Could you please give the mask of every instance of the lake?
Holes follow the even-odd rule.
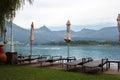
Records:
[[[85,57],[92,57],[94,59],[100,59],[104,58],[113,59],[119,59],[120,61],[120,46],[116,46],[102,45],[82,45],[80,46],[70,46],[70,51],[69,49],[70,53],[70,56],[75,56],[77,59]],[[45,45],[33,45],[32,54],[47,55],[56,56],[60,56],[60,55],[64,57],[67,57],[67,48],[68,50],[67,46],[61,46]],[[30,51],[30,46],[20,45],[15,45],[15,52],[18,52],[18,54],[29,55]],[[9,51],[9,45],[8,45],[5,47],[6,51]]]

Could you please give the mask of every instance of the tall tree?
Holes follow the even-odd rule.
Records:
[[[2,37],[3,30],[5,25],[5,21],[7,20],[11,20],[10,19],[15,17],[16,13],[16,11],[20,10],[23,6],[23,4],[24,6],[26,1],[30,3],[31,4],[32,4],[34,0],[0,0],[0,33]]]

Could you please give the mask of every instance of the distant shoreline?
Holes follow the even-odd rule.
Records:
[[[111,46],[118,45],[119,47],[120,43],[120,42],[116,41],[89,41],[91,40],[87,41],[83,40],[80,40],[76,41],[71,41],[69,44],[72,46],[87,45],[113,45]],[[52,42],[40,44],[41,45],[64,45],[68,44],[64,41],[59,41],[61,42]],[[40,45],[38,44],[33,44],[36,45]]]
[[[87,40],[89,41],[85,40],[80,40],[76,41],[71,41],[69,44],[72,46],[87,45],[102,45],[115,46],[120,46],[120,42],[118,41],[95,41]],[[33,40],[33,45],[54,45],[63,46],[68,44],[64,41],[54,42],[54,41],[43,43],[35,43]],[[29,43],[22,43],[18,41],[14,41],[14,45],[24,45],[28,46],[31,44]],[[10,45],[10,43],[9,41],[7,45]]]

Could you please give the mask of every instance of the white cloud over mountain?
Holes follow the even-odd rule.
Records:
[[[120,14],[120,0],[34,0],[34,1],[33,5],[26,4],[23,8],[23,10],[19,11],[14,20],[14,24],[15,23],[25,28],[30,28],[30,25],[32,21],[35,23],[35,27],[37,28],[43,25],[52,26],[56,26],[54,27],[61,26],[65,25],[68,19],[69,19],[72,25],[87,25],[96,24],[109,23],[115,25],[116,25],[116,19],[119,12]]]

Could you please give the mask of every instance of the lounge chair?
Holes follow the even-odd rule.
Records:
[[[22,54],[18,54],[17,59],[17,63],[21,63],[20,64],[24,62],[23,60],[24,56]]]
[[[48,62],[52,62],[52,63],[56,61],[60,62],[59,61],[61,60],[62,56],[51,56],[53,57],[49,60],[48,61]]]
[[[71,69],[71,66],[77,67],[75,66],[79,65],[83,65],[85,63],[92,61],[92,58],[84,58],[76,60],[75,60],[71,62],[66,62],[65,65],[67,65],[67,71],[70,66]]]
[[[85,63],[84,65],[83,63],[84,72],[86,72],[86,68],[96,68],[100,67],[102,70],[103,73],[103,67],[106,63],[106,70],[107,68],[107,63],[108,59],[100,59],[102,60],[97,60]]]
[[[40,59],[38,60],[41,66],[42,66],[42,63],[45,62],[50,62],[50,64],[53,64],[53,62],[58,61],[59,62],[61,60],[62,56],[54,56],[46,55],[42,55]]]
[[[64,64],[64,61],[70,62],[76,60],[76,57],[74,56],[70,56],[72,57],[63,57],[61,58],[62,64],[62,68]]]
[[[32,55],[24,56],[20,54],[18,57],[18,62],[20,62],[20,64],[26,62],[24,61],[29,61],[27,62],[31,63],[31,61],[40,59],[40,55]]]

